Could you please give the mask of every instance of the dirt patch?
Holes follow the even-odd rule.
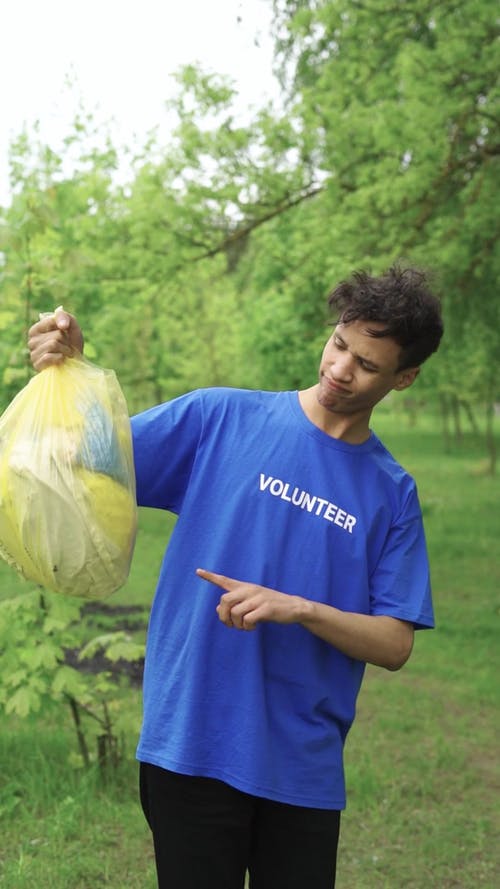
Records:
[[[97,674],[103,672],[108,672],[118,681],[122,678],[126,678],[132,687],[141,687],[142,683],[144,664],[144,658],[134,661],[130,661],[123,659],[112,661],[99,653],[89,658],[79,659],[79,649],[65,649],[65,664],[74,668],[83,673]]]
[[[145,629],[147,624],[148,614],[142,606],[115,606],[100,602],[89,602],[83,606],[81,614],[87,621],[91,625],[108,629],[112,624],[112,629],[116,631],[122,630],[126,632],[134,632],[140,630]]]
[[[141,606],[115,606],[97,602],[92,602],[85,605],[82,610],[82,616],[90,626],[98,632],[115,632],[122,631],[128,633],[145,631],[147,623],[147,614]],[[143,678],[144,658],[131,661],[124,659],[113,661],[105,657],[101,651],[90,657],[79,660],[80,648],[66,648],[64,652],[65,656],[65,664],[83,673],[96,674],[108,671],[117,682],[125,680],[133,687],[141,687]]]

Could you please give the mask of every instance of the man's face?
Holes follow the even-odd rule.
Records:
[[[369,335],[367,328],[374,330],[384,330],[384,325],[378,322],[368,322],[357,320],[347,324],[339,323],[324,348],[319,370],[318,401],[323,408],[331,412],[348,414],[368,412],[387,394],[393,389],[404,389],[412,383],[418,373],[418,368],[398,370],[401,353],[401,347],[390,337],[375,338]]]

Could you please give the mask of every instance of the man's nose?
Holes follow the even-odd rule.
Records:
[[[353,357],[347,352],[343,352],[336,355],[331,368],[332,376],[339,381],[346,381],[351,379],[353,374]]]

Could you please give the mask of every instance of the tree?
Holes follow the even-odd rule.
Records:
[[[494,249],[498,229],[497,196],[499,141],[498,72],[494,7],[490,0],[439,3],[417,0],[392,5],[380,0],[307,2],[303,0],[275,0],[276,34],[283,86],[288,91],[291,115],[298,121],[302,149],[325,175],[324,200],[329,204],[338,236],[357,260],[378,270],[396,258],[405,256],[438,270],[446,316],[442,389],[460,399],[486,402],[490,418],[493,401],[499,397],[499,305],[496,295],[500,274],[500,257]],[[461,372],[465,342],[468,365],[466,373]]]
[[[387,6],[382,0],[274,0],[277,57],[284,92],[283,109],[264,108],[245,121],[235,113],[233,88],[226,80],[187,65],[178,75],[179,92],[169,109],[177,121],[167,145],[152,134],[132,161],[129,183],[119,186],[115,181],[116,151],[101,137],[100,148],[88,147],[91,118],[80,115],[68,142],[77,161],[69,175],[66,159],[40,151],[35,163],[20,159],[15,200],[5,215],[2,286],[8,313],[23,293],[25,317],[34,295],[55,294],[82,318],[97,359],[115,366],[134,410],[202,383],[292,387],[310,384],[324,330],[318,330],[329,289],[355,267],[367,267],[377,273],[399,258],[436,269],[444,301],[447,331],[439,360],[417,385],[427,399],[439,395],[445,416],[464,411],[476,427],[473,405],[486,403],[491,457],[493,467],[492,406],[499,396],[498,287],[499,260],[495,250],[498,99],[491,0],[439,3],[417,0]],[[0,357],[5,368],[13,353],[6,348]],[[200,359],[193,362],[194,342]]]

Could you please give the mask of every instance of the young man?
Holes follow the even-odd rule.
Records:
[[[164,558],[150,619],[144,682],[144,719],[138,750],[141,767],[141,801],[154,838],[159,885],[163,889],[241,889],[248,868],[251,889],[333,889],[340,814],[345,805],[343,752],[366,662],[397,671],[406,661],[412,649],[414,629],[433,626],[428,566],[421,514],[414,483],[368,428],[373,407],[392,390],[403,390],[413,383],[424,360],[437,349],[443,330],[439,305],[419,271],[394,268],[378,279],[360,273],[337,287],[328,299],[339,320],[321,358],[318,382],[300,393],[209,389],[193,392],[132,418],[139,504],[173,511],[179,517]],[[30,331],[29,342],[35,369],[57,362],[84,348],[80,328],[70,315],[40,321]]]

